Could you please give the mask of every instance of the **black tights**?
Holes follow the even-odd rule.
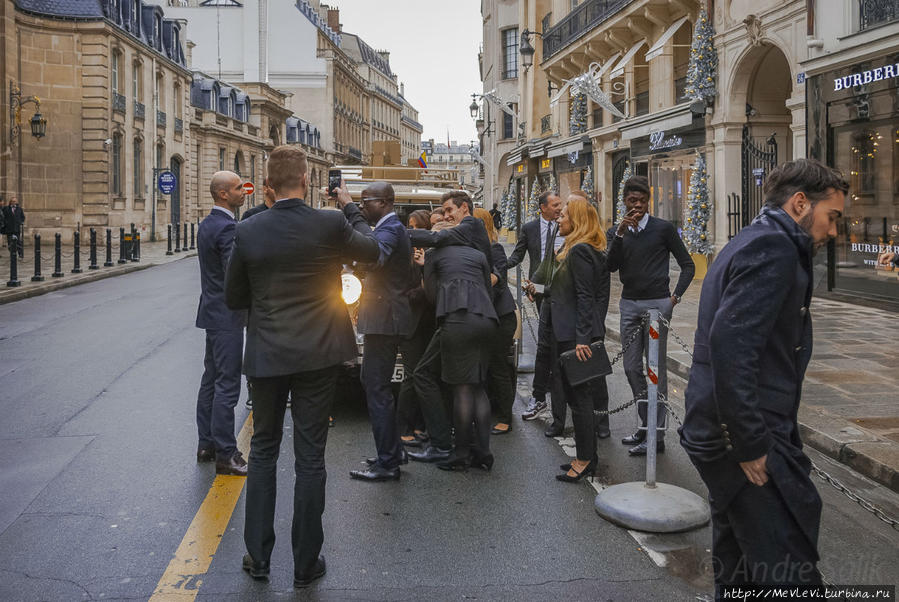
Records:
[[[471,446],[471,426],[474,422],[478,452],[482,456],[489,453],[489,447],[492,419],[490,403],[482,384],[458,384],[452,386],[454,406],[455,448],[457,457],[468,457]]]

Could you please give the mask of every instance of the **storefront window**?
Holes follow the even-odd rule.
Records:
[[[693,154],[684,156],[651,161],[649,168],[652,193],[652,215],[659,218],[672,222],[680,233],[683,227],[686,195],[692,171]]]

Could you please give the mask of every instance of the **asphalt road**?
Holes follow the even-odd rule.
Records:
[[[0,307],[0,577],[0,600],[149,599],[213,484],[214,467],[196,464],[195,398],[202,369],[203,332],[193,327],[199,288],[197,261],[192,258],[140,272],[79,286]],[[409,465],[399,482],[374,484],[351,481],[346,474],[374,449],[365,413],[358,401],[340,399],[335,407],[336,427],[330,431],[327,459],[329,474],[325,520],[328,575],[306,592],[293,592],[289,535],[292,486],[292,455],[288,436],[281,459],[276,527],[278,534],[270,583],[251,581],[240,569],[244,507],[241,494],[207,571],[185,587],[204,600],[320,599],[325,600],[694,600],[711,592],[707,564],[710,528],[680,535],[651,537],[630,533],[599,518],[593,510],[594,486],[558,483],[553,476],[567,456],[559,442],[543,437],[541,422],[516,422],[512,435],[493,438],[497,463],[492,472],[446,473],[426,465]],[[899,534],[834,490],[818,484],[826,504],[821,538],[822,568],[835,583],[895,584],[899,577]],[[642,479],[643,462],[627,457],[617,439],[631,431],[635,416],[629,411],[613,416],[613,439],[602,441],[599,485]],[[659,479],[704,495],[704,488],[683,452],[673,444],[659,459]],[[815,455],[818,462],[897,516],[898,496]],[[613,399],[626,398],[624,378],[618,373],[610,381]],[[236,416],[239,427],[249,414],[241,402]]]

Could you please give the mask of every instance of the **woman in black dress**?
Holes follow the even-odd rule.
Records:
[[[490,405],[484,389],[490,357],[490,342],[496,331],[497,319],[490,292],[491,288],[490,268],[483,253],[467,246],[448,246],[427,252],[424,268],[424,284],[426,293],[435,305],[439,332],[442,380],[451,387],[453,398],[453,421],[455,429],[455,451],[447,460],[438,463],[438,467],[447,470],[465,469],[471,464],[489,470],[493,463],[493,457],[489,450],[491,419]],[[477,444],[473,446],[471,441],[472,423],[475,427]]]

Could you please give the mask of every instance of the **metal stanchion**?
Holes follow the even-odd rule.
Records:
[[[167,227],[167,248],[166,255],[169,256],[173,255],[174,253],[172,249],[172,226],[170,223]]]
[[[132,258],[132,262],[139,262],[141,254],[141,235],[140,231],[136,231],[134,235],[135,241],[134,239],[134,244],[135,252]]]
[[[34,274],[30,281],[35,282],[41,282],[46,279],[41,274],[41,238],[40,234],[36,233],[34,235]]]
[[[183,240],[184,242],[183,247],[183,251],[187,252],[188,248],[188,224],[184,222],[183,229]]]
[[[173,227],[174,232],[175,236],[175,247],[174,252],[177,253],[181,252],[181,247],[180,234],[181,230],[179,225],[181,224],[175,223]]]
[[[80,267],[80,232],[76,230],[74,233],[74,264],[71,273],[76,274],[82,273],[82,269]]]
[[[17,272],[17,264],[18,256],[17,252],[18,244],[18,237],[14,234],[11,239],[12,245],[12,251],[10,254],[10,278],[7,283],[7,287],[17,287],[21,285],[21,283],[18,279]]]
[[[89,270],[95,270],[99,269],[99,265],[97,263],[97,241],[96,232],[94,228],[90,228],[90,241],[89,264]]]
[[[52,273],[52,277],[63,277],[64,275],[61,268],[61,234],[56,232],[55,237],[55,241],[54,272]]]
[[[106,228],[106,259],[103,267],[112,267],[114,264],[112,260],[112,232],[110,228]]]
[[[119,255],[118,264],[122,264],[127,263],[126,256],[125,231],[124,227],[119,227]]]
[[[190,249],[193,250],[196,248],[195,245],[195,223],[191,222],[193,223],[190,224],[191,228]]]
[[[131,222],[130,235],[130,243],[128,251],[129,251],[126,257],[132,262],[136,261],[135,257],[136,249],[136,231],[135,224]]]

